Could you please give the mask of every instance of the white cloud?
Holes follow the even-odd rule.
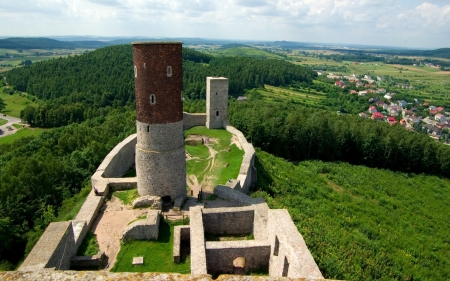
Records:
[[[248,39],[338,42],[377,44],[384,45],[389,44],[400,45],[414,37],[426,38],[427,44],[437,46],[450,45],[450,40],[440,35],[449,33],[450,17],[450,5],[447,0],[429,0],[425,2],[421,0],[243,0],[116,0],[22,0],[18,1],[0,0],[0,35],[19,36],[35,36],[75,34],[147,36],[225,38]],[[423,40],[417,40],[415,44],[424,46]]]

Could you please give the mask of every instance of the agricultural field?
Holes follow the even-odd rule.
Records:
[[[37,49],[24,50],[10,49],[0,49],[0,73],[10,70],[15,67],[19,67],[23,60],[24,61],[29,60],[33,63],[41,61],[48,60],[53,58],[66,57],[70,55],[78,55],[84,53],[84,52],[94,50],[92,49],[72,49],[74,50],[66,49],[57,49],[53,50]]]
[[[281,102],[292,101],[298,103],[302,103],[314,106],[315,105],[319,105],[321,101],[325,98],[326,94],[324,93],[318,92],[313,89],[303,89],[285,88],[272,86],[268,85],[264,85],[264,88],[255,89],[262,97],[263,101],[274,102]]]
[[[221,49],[217,49],[209,53],[210,54],[214,56],[232,56],[249,57],[265,59],[284,59],[286,58],[277,54],[264,51],[255,47],[244,46],[240,46],[238,47]]]
[[[387,64],[380,62],[366,62],[357,64],[353,61],[346,61],[338,62],[323,58],[316,57],[311,55],[321,53],[320,51],[309,51],[307,56],[300,52],[292,52],[288,55],[295,61],[295,64],[313,67],[328,66],[331,70],[325,71],[325,73],[331,72],[344,75],[355,74],[361,75],[368,74],[374,78],[377,76],[390,76],[409,84],[414,88],[410,90],[404,90],[404,92],[428,102],[439,104],[450,100],[450,72],[446,71],[442,71],[436,67],[391,64]],[[389,87],[388,83],[379,83],[379,87]],[[391,92],[397,89],[391,87]],[[339,67],[342,67],[338,70],[333,70]],[[329,55],[330,53],[322,53]]]
[[[32,101],[31,100],[27,98],[25,93],[21,94],[17,93],[17,92],[11,95],[7,93],[3,92],[5,88],[1,89],[0,90],[0,98],[5,102],[6,106],[6,107],[2,112],[10,116],[17,117],[15,118],[20,118],[20,113],[26,106],[31,105],[37,105],[37,103]]]

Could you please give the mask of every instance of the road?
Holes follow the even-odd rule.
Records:
[[[14,124],[18,124],[22,121],[20,120],[22,119],[9,116],[5,116],[2,114],[1,116],[0,114],[0,118],[3,119],[7,120],[8,122],[7,124],[0,126],[0,129],[2,130],[2,134],[1,132],[0,137],[2,137],[13,134],[18,130],[11,125]],[[13,130],[9,130],[6,126],[10,126],[14,129]]]

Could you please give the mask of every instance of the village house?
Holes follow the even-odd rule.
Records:
[[[377,76],[377,80],[381,82],[382,80],[383,82],[384,78],[380,76]]]
[[[367,95],[367,91],[359,91],[358,95],[361,96],[366,96]]]
[[[398,102],[400,106],[405,107],[406,107],[408,103],[404,100],[402,100]]]
[[[368,112],[372,114],[376,112],[377,112],[377,110],[375,106],[370,106],[368,111],[370,111]]]
[[[392,125],[397,123],[395,117],[391,116],[388,116],[386,121]]]
[[[442,114],[436,114],[435,116],[435,120],[439,122],[440,123],[445,123],[446,119],[446,117]]]
[[[436,110],[440,113],[444,114],[445,113],[445,109],[442,107],[437,107],[437,109]]]
[[[434,110],[432,111],[437,111],[437,107],[432,105],[433,106],[429,106],[429,110],[431,111]]]
[[[379,112],[374,112],[376,113],[373,113],[371,118],[374,120],[382,120],[380,121],[384,120],[384,116],[383,114]]]
[[[354,90],[352,90],[351,89],[350,94],[358,94],[358,91]]]
[[[377,93],[380,94],[385,94],[386,92],[387,91],[383,88],[381,88],[377,90]]]

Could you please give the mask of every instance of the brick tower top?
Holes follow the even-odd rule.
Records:
[[[134,42],[133,45],[135,88],[136,96],[136,102],[137,120],[147,124],[161,124],[177,122],[183,120],[182,103],[182,42]]]

